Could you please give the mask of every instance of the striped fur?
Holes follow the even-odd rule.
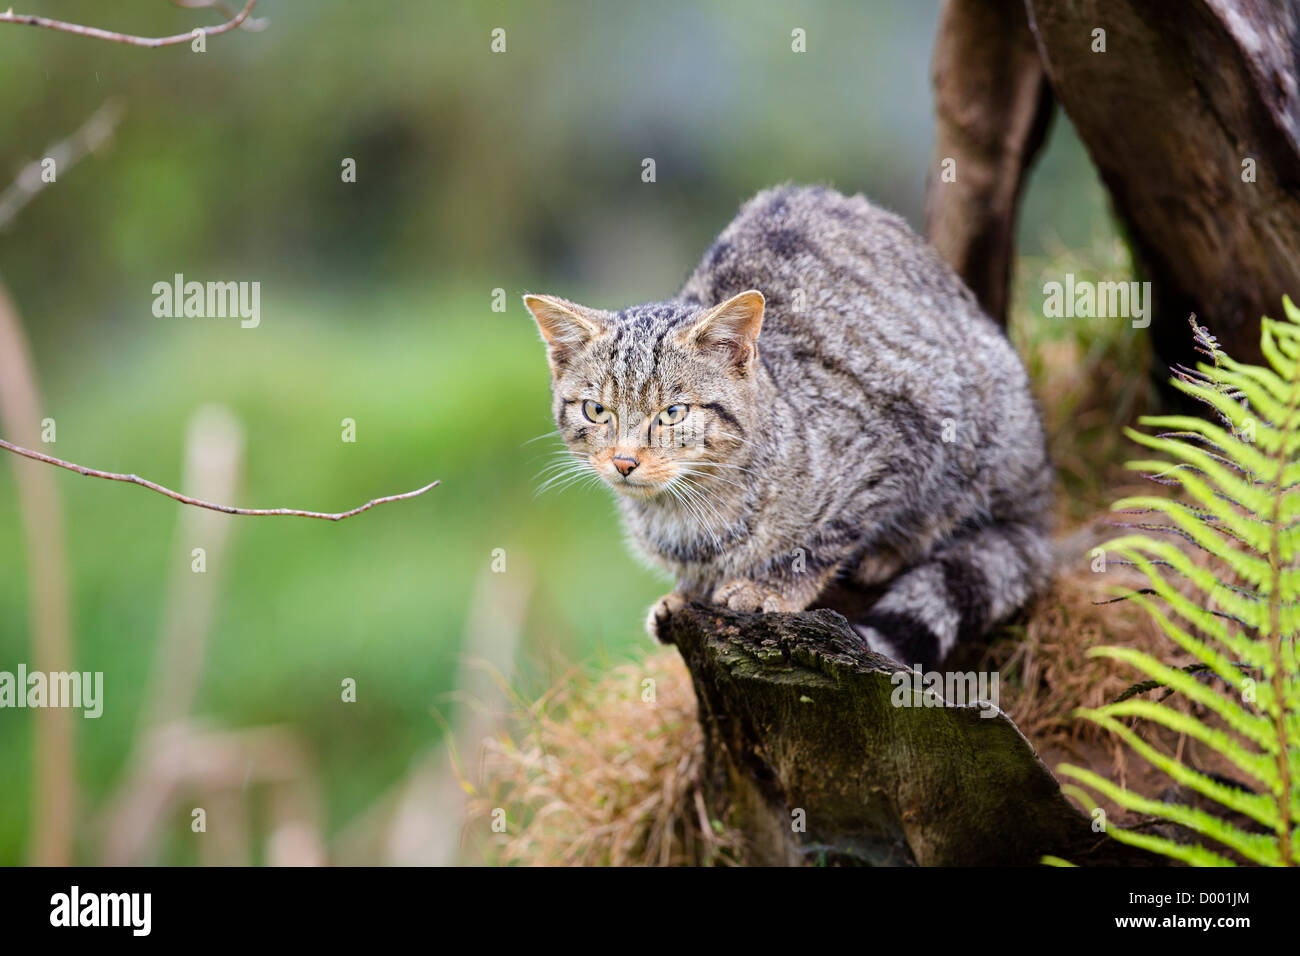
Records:
[[[616,490],[630,538],[641,553],[676,576],[678,588],[651,610],[650,630],[685,600],[711,601],[742,610],[781,611],[835,605],[833,594],[877,588],[882,594],[870,609],[850,611],[870,647],[909,664],[936,666],[958,642],[978,637],[1019,608],[1048,579],[1050,559],[1051,474],[1026,374],[1013,349],[949,267],[900,219],[858,196],[847,198],[826,188],[780,187],[757,195],[718,237],[676,298],[609,312],[545,296],[525,296],[549,347],[556,423],[577,469],[595,472]],[[680,424],[664,425],[659,412],[682,404],[689,408]]]

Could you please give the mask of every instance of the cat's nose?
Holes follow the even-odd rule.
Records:
[[[616,456],[613,460],[614,467],[625,477],[638,467],[639,463],[637,458],[626,456]]]

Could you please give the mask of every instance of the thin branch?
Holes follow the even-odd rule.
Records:
[[[42,175],[44,158],[53,159],[56,176],[64,173],[87,155],[100,149],[109,141],[123,113],[123,107],[118,99],[108,99],[70,136],[48,148],[42,160],[34,160],[22,169],[16,178],[0,195],[0,231],[4,230],[16,216],[49,182]]]
[[[210,27],[198,27],[186,33],[163,37],[151,38],[132,35],[26,14],[14,14],[11,7],[6,13],[0,13],[0,22],[34,26],[109,41],[144,47],[154,48],[193,42],[195,32],[201,32],[207,36],[223,34],[239,27],[248,17],[257,0],[247,0],[246,4],[233,18],[222,24]]]
[[[293,516],[338,521],[361,513],[381,504],[418,497],[438,485],[440,481],[434,481],[418,489],[408,492],[374,499],[356,508],[340,513],[325,513],[286,508],[266,509],[246,509],[213,503],[184,495],[136,475],[108,472],[89,468],[12,444],[0,438],[0,447],[17,454],[38,461],[64,468],[82,475],[140,485],[181,503],[228,514],[256,516]]]
[[[215,8],[228,18],[232,18],[238,14],[236,8],[225,0],[170,0],[175,6],[190,9]],[[260,32],[266,28],[269,22],[267,18],[256,18],[248,17],[240,26],[241,30],[249,32]]]

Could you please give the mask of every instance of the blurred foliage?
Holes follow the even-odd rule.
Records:
[[[18,26],[0,27],[0,180],[6,180],[114,95],[127,110],[112,144],[52,184],[0,236],[0,268],[32,339],[46,413],[58,421],[56,455],[177,485],[185,423],[203,403],[228,404],[243,421],[249,442],[239,504],[337,510],[441,478],[435,492],[337,524],[290,519],[237,519],[196,710],[222,726],[286,723],[305,737],[320,767],[333,831],[383,793],[442,732],[429,708],[446,706],[473,579],[497,546],[537,577],[523,638],[523,680],[547,687],[554,660],[611,662],[643,650],[642,609],[666,586],[626,553],[612,503],[596,493],[532,496],[548,445],[524,441],[550,429],[545,359],[516,294],[531,287],[609,306],[669,295],[744,198],[774,181],[821,181],[868,194],[920,225],[932,125],[928,62],[939,2],[668,2],[651,4],[262,1],[267,30],[212,37],[203,55],[184,46],[149,51]],[[121,773],[173,563],[187,559],[172,539],[178,505],[142,490],[59,474],[69,526],[77,668],[105,671],[108,705],[101,720],[77,720],[84,804],[93,807]],[[1024,249],[1085,244],[1103,204],[1095,178],[1066,124],[1058,123],[1023,208]],[[261,328],[245,331],[233,320],[155,319],[151,286],[180,272],[190,279],[262,282]],[[26,577],[11,469],[0,465],[0,670],[29,660]],[[22,860],[29,818],[30,724],[27,712],[0,712],[0,863]],[[151,0],[117,4],[29,1],[20,10],[151,36],[179,32],[220,17]],[[358,678],[359,703],[338,704],[342,675]],[[339,441],[341,418],[357,419],[358,444]],[[507,54],[489,52],[491,28],[507,29]],[[808,53],[790,52],[792,28],[807,30]],[[492,289],[506,289],[510,312],[491,312]],[[340,182],[343,158],[357,159],[357,183]],[[642,158],[656,158],[658,182],[641,182]]]
[[[76,128],[109,95],[120,97],[128,111],[115,144],[44,195],[0,240],[0,267],[42,341],[93,328],[95,336],[138,334],[148,322],[146,291],[153,281],[180,271],[345,289],[397,282],[427,285],[440,274],[486,274],[513,291],[542,281],[567,287],[580,280],[602,304],[662,296],[678,284],[710,237],[748,195],[777,181],[824,181],[866,191],[919,224],[932,127],[927,62],[939,4],[932,2],[659,3],[653,4],[392,2],[376,6],[329,0],[298,4],[263,0],[255,10],[270,21],[266,31],[212,37],[203,55],[184,46],[147,50],[10,25],[0,36],[0,85],[7,97],[0,119],[0,178]],[[1071,243],[1083,237],[1078,210],[1096,206],[1097,192],[1072,188],[1091,177],[1077,144],[1048,154],[1039,175],[1071,188],[1050,190],[1027,205],[1024,232],[1033,248],[1048,231]],[[220,17],[151,0],[112,5],[71,1],[33,4],[30,11],[145,34],[175,33]],[[808,53],[792,54],[789,34],[796,25],[808,31]],[[489,52],[490,29],[507,29],[507,53]],[[640,182],[642,158],[656,158],[658,183]],[[357,183],[340,182],[342,158],[358,162]]]

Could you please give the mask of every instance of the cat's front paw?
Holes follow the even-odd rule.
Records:
[[[679,592],[672,592],[660,598],[649,610],[646,621],[646,632],[661,643],[667,643],[667,627],[671,616],[679,611],[685,606],[686,600]]]
[[[792,604],[781,594],[747,579],[735,579],[720,586],[713,592],[712,599],[713,603],[724,606],[732,610],[746,612],[777,612],[795,610]]]

